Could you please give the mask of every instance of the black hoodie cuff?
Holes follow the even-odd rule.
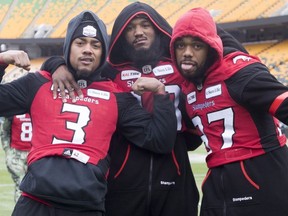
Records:
[[[62,58],[64,57],[58,56],[54,56],[49,58],[42,64],[42,65],[40,69],[48,72],[52,75],[57,69],[59,67],[62,65],[66,65],[66,63],[64,59]]]
[[[1,82],[3,77],[5,73],[5,69],[6,69],[8,65],[6,64],[0,64],[0,82]]]
[[[224,49],[224,56],[232,52],[239,51],[246,53],[248,53],[248,52],[240,42],[233,36],[218,25],[217,26],[217,33],[220,37],[222,41]]]

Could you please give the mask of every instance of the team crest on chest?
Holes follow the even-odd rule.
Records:
[[[205,98],[207,99],[218,96],[222,94],[222,85],[220,84],[212,86],[211,86],[207,88],[206,87],[205,94]]]
[[[142,67],[142,70],[143,74],[148,74],[152,72],[152,66],[150,65],[146,65]]]
[[[136,79],[140,77],[141,77],[141,73],[139,71],[133,70],[125,70],[121,71],[121,80],[125,80]]]
[[[80,88],[86,88],[87,86],[87,81],[85,80],[78,80],[77,83],[78,84]]]
[[[100,90],[94,89],[88,89],[87,91],[87,95],[91,97],[99,98],[107,100],[111,99],[110,98],[110,92]]]
[[[158,66],[153,69],[153,71],[155,75],[156,76],[160,76],[165,75],[172,74],[174,71],[173,67],[170,65],[160,65],[162,66]]]
[[[190,93],[187,95],[187,100],[188,104],[191,104],[195,102],[196,100],[196,92],[194,91]]]

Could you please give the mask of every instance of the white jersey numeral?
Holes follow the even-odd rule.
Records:
[[[232,108],[228,108],[226,109],[210,113],[207,114],[207,119],[209,124],[210,124],[217,121],[222,121],[223,123],[223,132],[221,135],[223,142],[221,149],[230,148],[233,144],[233,135],[235,134],[234,125],[234,114]],[[198,127],[202,134],[201,138],[203,142],[204,142],[207,149],[209,150],[208,153],[209,155],[212,151],[209,145],[209,141],[204,131],[204,127],[202,123],[201,119],[198,115],[192,119],[192,121],[195,127]]]
[[[32,138],[32,126],[31,122],[23,122],[21,125],[21,132],[20,137],[21,141],[28,142],[30,142]]]
[[[89,108],[84,106],[72,104],[65,103],[63,106],[62,112],[70,112],[77,113],[78,117],[77,122],[66,121],[66,128],[74,131],[74,134],[71,141],[59,139],[55,137],[53,139],[52,144],[67,143],[79,144],[83,144],[85,140],[85,131],[82,129],[89,124],[88,123],[90,120],[90,112]]]
[[[166,92],[167,92],[172,95],[173,95],[174,100],[175,112],[177,119],[177,130],[180,131],[182,127],[182,115],[180,110],[179,109],[179,103],[180,87],[177,85],[166,85],[165,88]]]

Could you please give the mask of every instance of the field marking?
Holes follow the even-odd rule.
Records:
[[[13,187],[15,185],[13,184],[1,184],[0,182],[0,187]]]
[[[191,163],[206,163],[205,158],[206,158],[206,154],[197,153],[189,152],[188,153],[189,159]]]

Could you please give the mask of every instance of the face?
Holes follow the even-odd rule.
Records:
[[[100,65],[102,53],[102,46],[101,42],[94,38],[84,37],[79,37],[81,38],[77,38],[72,42],[71,46],[70,55],[70,62],[72,67],[76,70],[78,77],[87,77],[91,75],[98,67]]]
[[[197,78],[201,76],[203,76],[203,74],[201,74],[203,70],[201,70],[204,66],[206,62],[209,48],[208,44],[205,43],[197,38],[195,38],[190,36],[186,36],[176,40],[174,46],[175,50],[175,54],[178,68],[180,69],[181,74],[185,77],[190,79]]]
[[[153,25],[148,19],[142,18],[135,18],[130,21],[130,22],[126,27],[124,31],[125,37],[125,38],[129,44],[137,50],[145,49],[149,49],[153,43],[155,39],[155,31],[153,27]]]

